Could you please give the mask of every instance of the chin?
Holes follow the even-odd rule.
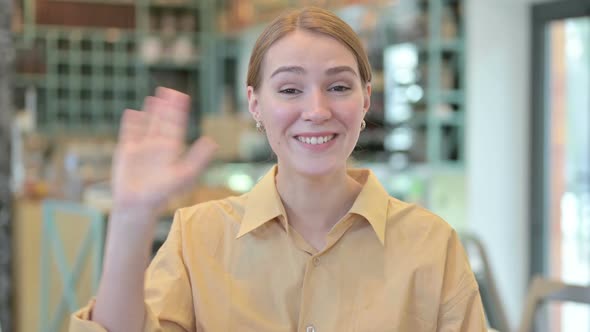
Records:
[[[290,169],[295,173],[303,176],[312,177],[318,177],[325,176],[341,171],[346,168],[346,162],[341,161],[327,160],[318,159],[312,160],[303,159],[301,160],[293,161],[289,161],[286,167]],[[280,169],[281,164],[279,164]]]

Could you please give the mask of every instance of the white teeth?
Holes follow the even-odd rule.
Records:
[[[330,136],[310,137],[297,137],[298,140],[304,143],[313,145],[322,144],[326,143],[334,138],[334,135],[328,135]]]

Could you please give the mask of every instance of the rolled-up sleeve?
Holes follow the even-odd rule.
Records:
[[[97,323],[90,320],[92,309],[93,309],[95,300],[93,298],[87,306],[74,313],[71,317],[69,331],[72,332],[107,332],[107,330]]]
[[[169,233],[165,242],[159,250],[146,271],[145,278],[145,303],[146,313],[143,332],[174,332],[195,331],[195,323],[192,292],[182,252],[182,224],[181,210],[175,216]],[[91,314],[96,300],[92,299],[87,306],[71,315],[69,332],[108,332],[105,328],[91,320]]]

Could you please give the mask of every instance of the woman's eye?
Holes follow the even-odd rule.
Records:
[[[336,85],[338,86],[334,86],[329,89],[330,91],[343,92],[350,90],[350,88],[346,86],[340,85]]]
[[[295,94],[300,92],[300,91],[294,88],[286,88],[288,89],[283,89],[279,91],[280,93],[285,94]]]

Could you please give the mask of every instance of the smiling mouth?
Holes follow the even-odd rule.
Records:
[[[299,136],[294,137],[299,141],[306,144],[317,145],[326,143],[330,141],[336,137],[336,136],[337,135],[333,134],[332,135],[322,136],[307,136],[305,137]]]

